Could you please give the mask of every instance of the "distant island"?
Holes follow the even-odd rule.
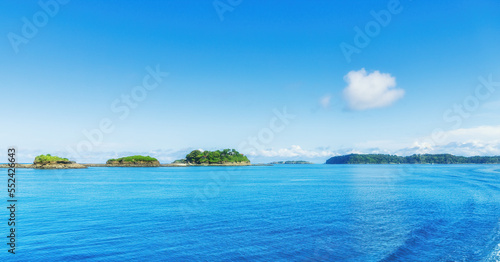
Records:
[[[300,160],[296,161],[277,161],[269,163],[270,164],[274,165],[277,164],[314,164],[314,163],[306,161]]]
[[[53,156],[49,154],[36,156],[33,164],[16,164],[15,168],[56,169],[75,169],[91,167],[177,167],[200,166],[266,166],[286,164],[315,164],[310,162],[301,160],[291,161],[275,161],[268,164],[262,164],[252,165],[247,157],[234,149],[223,149],[225,150],[208,151],[194,150],[187,154],[185,158],[177,160],[170,164],[161,164],[155,157],[136,155],[107,160],[106,164],[80,164],[58,156]],[[475,156],[469,157],[457,156],[450,154],[416,154],[409,156],[401,156],[385,154],[348,154],[350,155],[337,156],[329,158],[325,164],[500,164],[500,156]],[[0,168],[10,168],[8,164],[0,164]]]
[[[169,167],[192,166],[252,166],[248,158],[234,149],[223,149],[225,150],[207,151],[194,150],[185,156],[186,158],[174,161],[172,164],[162,164],[155,158],[148,156],[136,155],[107,160],[105,164],[79,164],[66,158],[49,155],[51,154],[37,156],[32,164],[15,164],[16,168],[56,169],[68,169],[94,167]],[[0,168],[12,168],[7,164],[0,164]]]
[[[326,164],[500,164],[500,156],[474,156],[472,157],[456,156],[449,154],[416,154],[409,156],[402,156],[383,154],[348,154],[350,155],[336,156],[331,158],[326,161]]]
[[[74,169],[87,168],[86,166],[79,164],[75,163],[74,161],[70,161],[66,158],[62,158],[57,156],[52,156],[51,154],[48,154],[44,155],[40,155],[36,157],[32,165],[26,165],[25,167],[27,168],[32,167],[30,168],[43,169]]]
[[[149,156],[133,155],[135,156],[120,157],[122,158],[115,159],[111,159],[107,160],[106,165],[106,166],[117,167],[155,167],[160,166],[160,162],[155,158]]]
[[[223,149],[225,150],[207,151],[194,150],[187,154],[185,158],[186,159],[182,159],[174,161],[173,164],[182,165],[199,165],[203,166],[212,165],[226,166],[231,165],[251,165],[250,160],[245,156],[234,149]]]

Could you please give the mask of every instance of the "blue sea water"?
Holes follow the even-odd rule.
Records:
[[[17,169],[18,199],[16,233],[17,240],[16,255],[9,254],[5,243],[0,253],[0,261],[310,261],[500,261],[500,165],[283,165],[268,167],[229,167],[91,168],[84,170],[45,170]],[[6,244],[8,210],[4,209],[0,228]],[[7,169],[0,169],[7,178]]]

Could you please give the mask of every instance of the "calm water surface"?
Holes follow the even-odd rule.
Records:
[[[7,254],[7,245],[3,244],[0,261],[296,261],[500,261],[500,165],[283,165],[271,167],[110,168],[90,168],[86,170],[42,170],[18,169],[17,255]],[[1,225],[2,234],[6,237],[8,212],[4,207]],[[8,170],[0,169],[6,176]]]

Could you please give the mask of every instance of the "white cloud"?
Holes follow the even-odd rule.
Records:
[[[486,142],[478,141],[456,142],[452,142],[445,144],[433,145],[426,143],[421,144],[417,143],[412,147],[401,149],[394,153],[400,155],[425,154],[442,154],[447,153],[455,155],[464,156],[477,156],[500,155],[500,141],[492,141]]]
[[[472,128],[462,128],[443,132],[439,137],[434,138],[431,136],[421,138],[411,146],[398,151],[397,154],[408,155],[408,154],[421,153],[448,153],[456,155],[470,156],[479,155],[500,155],[500,126],[479,126]]]
[[[247,155],[252,157],[267,158],[281,158],[285,159],[289,158],[293,158],[293,160],[308,159],[321,159],[320,162],[334,156],[350,154],[380,154],[389,153],[389,151],[378,148],[366,148],[361,150],[350,148],[341,148],[333,150],[329,147],[325,148],[323,147],[319,147],[311,150],[303,148],[297,145],[292,145],[291,147],[285,148],[275,149],[273,148],[249,152]]]
[[[403,89],[396,88],[396,82],[395,77],[393,77],[389,74],[385,73],[381,73],[378,71],[368,74],[363,67],[360,71],[351,71],[343,78],[349,84],[344,90],[344,96],[348,103],[350,108],[354,110],[363,110],[375,108],[385,107],[390,105],[397,100],[403,97],[405,92]]]
[[[482,126],[471,128],[465,128],[447,131],[443,133],[444,139],[438,142],[433,140],[430,136],[404,142],[399,142],[386,140],[368,141],[356,144],[353,148],[343,148],[321,147],[310,149],[305,149],[298,145],[294,145],[286,148],[271,148],[247,152],[247,155],[253,159],[263,162],[268,162],[272,159],[277,160],[306,160],[313,159],[316,163],[321,163],[331,157],[341,155],[345,155],[353,153],[360,154],[394,154],[404,156],[415,154],[438,154],[447,153],[464,156],[472,156],[479,155],[483,156],[494,155],[500,155],[500,125],[498,126]]]
[[[267,149],[251,152],[247,154],[251,156],[274,157],[304,157],[309,158],[324,157],[328,157],[336,154],[329,150],[306,150],[297,145],[293,145],[289,148],[273,149]]]
[[[473,140],[484,141],[489,141],[496,140],[500,139],[500,126],[479,126],[472,128],[462,128],[449,131],[445,133],[445,139],[449,141],[469,141]]]

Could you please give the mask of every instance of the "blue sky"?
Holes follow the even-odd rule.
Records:
[[[406,154],[447,152],[463,155],[500,155],[500,90],[500,48],[500,2],[492,0],[468,1],[286,1],[124,1],[67,1],[43,0],[23,3],[0,1],[1,32],[0,55],[1,98],[4,119],[0,131],[2,147],[17,145],[22,162],[30,162],[39,152],[64,155],[81,162],[101,162],[111,157],[134,153],[149,154],[167,163],[193,149],[237,148],[256,162],[292,159],[304,159],[322,163],[330,156],[352,152]],[[148,68],[167,73],[155,89],[145,90],[142,80],[150,75]],[[103,120],[114,129],[100,136],[95,134]],[[357,27],[370,43],[356,46]],[[140,101],[133,100],[134,107],[122,102],[122,97],[134,94]],[[348,45],[358,50],[346,57],[342,47]],[[127,106],[130,113],[125,117],[117,106]],[[278,116],[284,110],[291,116],[283,122]],[[462,115],[455,108],[469,103]],[[487,79],[493,89],[484,86],[480,79]],[[431,136],[437,129],[440,139]]]

